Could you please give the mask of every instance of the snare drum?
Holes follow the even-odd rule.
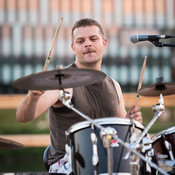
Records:
[[[97,148],[99,161],[95,168],[92,163],[92,158],[93,154],[92,143],[90,136],[92,132],[91,126],[89,121],[84,121],[73,125],[69,128],[68,132],[68,144],[71,148],[72,152],[72,157],[73,167],[72,167],[74,174],[79,175],[90,175],[94,174],[94,167],[98,175],[103,175],[108,173],[107,166],[108,168],[107,155],[107,149],[103,145],[102,141],[100,137],[100,129],[95,127],[94,132],[97,138]],[[104,127],[110,127],[114,128],[117,132],[118,137],[125,142],[130,143],[130,138],[132,134],[132,128],[136,134],[136,137],[138,137],[144,128],[142,124],[136,121],[132,121],[129,119],[114,117],[104,118],[93,120]],[[113,148],[113,174],[130,174],[130,158],[124,160],[123,158],[128,152],[128,150],[118,143],[118,146]],[[139,170],[140,174],[144,174],[145,170],[145,163],[141,160],[139,160]]]
[[[173,156],[175,159],[175,127],[170,127],[172,128],[169,128],[160,132],[152,137],[153,143],[153,147],[155,151],[158,162],[160,160],[171,160]],[[171,146],[172,150],[172,154],[171,156],[171,151],[168,151],[167,147],[168,147],[168,145],[172,145]],[[167,146],[165,145],[166,144],[167,144]],[[166,143],[164,142],[168,142]]]

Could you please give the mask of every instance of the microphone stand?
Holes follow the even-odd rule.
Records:
[[[69,94],[63,90],[60,90],[59,93],[61,102],[67,107],[75,112],[81,116],[85,119],[89,121],[95,126],[100,129],[100,135],[102,139],[103,143],[108,150],[108,174],[110,175],[114,174],[112,173],[113,169],[113,165],[112,158],[113,160],[111,149],[112,148],[111,143],[110,145],[112,139],[114,139],[119,142],[119,143],[125,147],[131,152],[132,152],[138,156],[143,160],[149,164],[150,166],[154,168],[158,171],[164,175],[169,175],[165,171],[160,168],[154,163],[149,160],[148,160],[141,154],[134,149],[136,148],[131,145],[133,145],[132,143],[130,144],[124,142],[117,136],[117,132],[114,128],[108,127],[106,128],[102,126],[93,120],[89,117],[85,115],[76,109],[75,109],[71,103],[70,96],[71,98],[70,94]],[[140,139],[142,137],[141,135]]]

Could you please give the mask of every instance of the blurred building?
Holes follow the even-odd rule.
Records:
[[[143,86],[151,84],[156,82],[156,78],[163,76],[165,82],[172,82],[175,78],[175,53],[173,47],[156,47],[150,41],[141,42],[134,44],[130,42],[130,35],[134,34],[141,35],[158,35],[160,34],[175,35],[175,0],[0,0],[0,93],[22,93],[12,87],[11,83],[18,78],[34,73],[42,71],[46,58],[50,50],[54,34],[61,17],[64,17],[60,31],[48,70],[56,69],[56,65],[68,66],[75,59],[70,46],[71,42],[70,38],[71,28],[75,21],[81,18],[86,17],[93,18],[102,24],[108,41],[108,46],[103,59],[103,70],[110,76],[115,79],[121,84],[123,91],[132,92],[136,92],[139,80],[144,57],[147,56],[148,58],[143,80]],[[163,40],[163,42],[173,42],[173,40]]]

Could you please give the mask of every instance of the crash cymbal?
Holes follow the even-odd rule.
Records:
[[[85,86],[96,83],[101,80],[102,80],[107,76],[103,72],[95,70],[89,69],[79,69],[70,67],[68,68],[55,70],[42,72],[33,74],[20,78],[13,82],[12,86],[19,89],[26,90],[50,90],[66,88],[72,88],[81,86]]]
[[[164,96],[172,95],[175,94],[175,83],[158,83],[145,87],[141,88],[138,92],[139,95],[144,96],[160,96],[161,93]]]
[[[25,146],[17,142],[9,140],[4,138],[0,138],[0,150],[14,150],[21,149]]]

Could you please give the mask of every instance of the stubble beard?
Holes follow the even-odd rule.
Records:
[[[99,64],[101,64],[101,59],[96,59],[92,61],[83,61],[81,64],[86,67],[90,68],[94,68]]]

